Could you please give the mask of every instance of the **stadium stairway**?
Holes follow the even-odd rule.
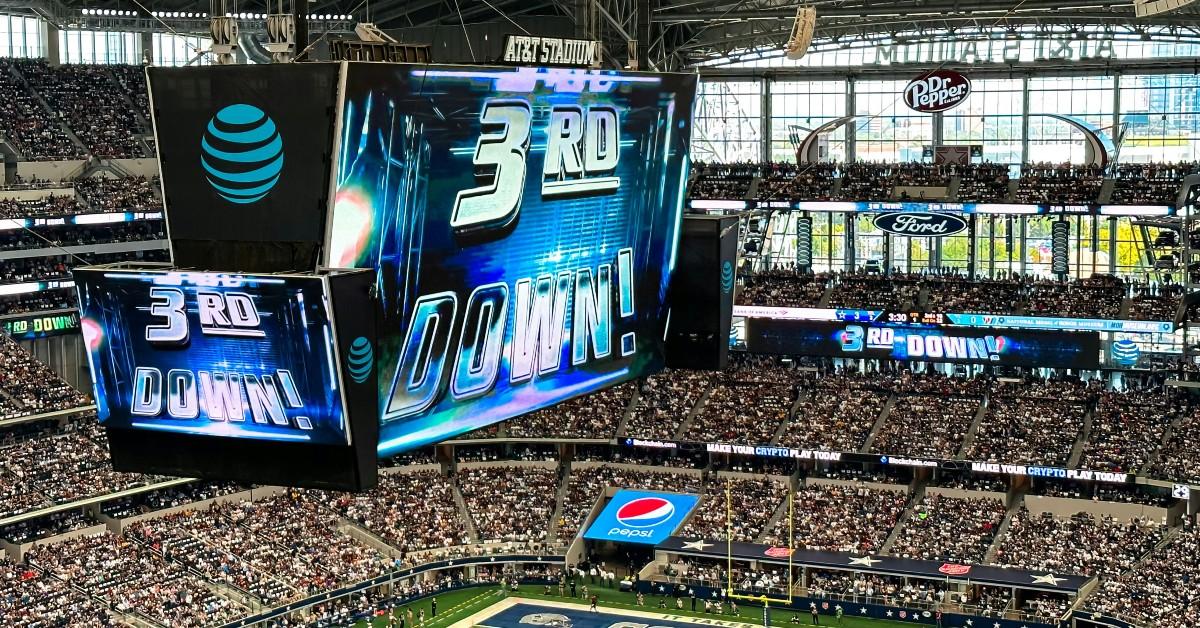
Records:
[[[478,533],[472,517],[456,481],[452,486],[453,498],[459,510],[460,516],[465,524],[470,542],[474,544],[480,542]]]
[[[1025,496],[1023,492],[1012,492],[1009,497],[1009,503],[1004,517],[999,526],[997,526],[993,539],[985,555],[983,562],[985,564],[990,564],[994,562],[996,555],[1007,532],[1016,514],[1023,505]]]
[[[1073,446],[1068,463],[1067,468],[1077,468],[1080,461],[1086,444],[1090,436],[1094,420],[1095,406],[1093,403],[1088,409],[1084,416],[1084,420],[1082,428],[1076,441]]]
[[[9,182],[14,180],[17,170],[16,162],[25,160],[24,155],[15,141],[7,137],[0,137],[0,155],[3,159],[5,170],[3,174],[3,178],[0,182]]]
[[[628,403],[617,425],[614,435],[618,437],[625,436],[628,423],[634,412],[640,399],[641,387],[643,380],[639,378]]]
[[[1158,445],[1149,457],[1147,457],[1146,462],[1143,466],[1133,471],[1136,475],[1143,476],[1149,476],[1154,465],[1158,460],[1160,454],[1170,441],[1174,432],[1189,415],[1186,413],[1179,413],[1165,429]]]
[[[560,462],[558,469],[559,475],[559,481],[555,496],[555,505],[551,515],[547,533],[547,539],[553,539],[556,537],[560,520],[571,475],[571,460],[563,458]]]
[[[767,538],[781,519],[788,516],[788,499],[784,498],[780,503],[759,534],[753,542],[765,544]],[[799,466],[788,479],[788,489],[793,499],[799,488]],[[794,502],[792,507],[793,515],[797,506]]]
[[[1115,179],[1105,177],[1098,193],[1096,202],[1099,204],[1107,204],[1110,202],[1115,186]]]
[[[381,537],[352,521],[343,517],[338,520],[337,530],[343,534],[373,549],[390,558],[396,559],[403,556],[403,552],[394,547]]]
[[[810,391],[802,389],[798,394],[796,399],[790,408],[786,417],[780,424],[769,441],[769,444],[774,445],[779,444],[780,440],[788,428],[796,418],[797,412],[803,402],[807,400],[812,393]]]
[[[711,387],[706,389],[693,407],[688,413],[673,436],[673,440],[682,441],[685,435],[703,407],[715,389]]]
[[[758,198],[758,190],[762,181],[762,177],[754,177],[749,185],[747,193],[744,198],[747,200],[753,200]]]
[[[144,117],[140,109],[131,97],[129,93],[121,83],[116,74],[109,70],[106,73],[108,79],[118,88],[114,91],[119,94],[136,118],[138,122],[139,131],[138,136],[138,142],[144,156],[152,156],[155,154],[146,140],[146,136],[151,133],[152,124]]]
[[[1012,178],[1009,182],[1007,194],[1004,200],[1007,202],[1012,201],[1015,197],[1020,184],[1020,178]]]
[[[858,453],[870,453],[874,441],[880,432],[897,401],[897,397],[893,392],[889,397],[871,429],[870,433]]]
[[[915,483],[909,493],[909,497],[904,509],[898,518],[896,524],[879,550],[880,555],[890,555],[891,549],[894,544],[899,537],[901,531],[912,516],[915,506],[922,502],[926,489],[926,483],[922,481]]]
[[[840,196],[844,181],[843,177],[834,177],[830,190],[830,198],[836,200],[840,198]]]
[[[970,449],[976,437],[979,427],[986,416],[990,400],[989,396],[986,392],[983,398],[982,398],[978,409],[970,427],[964,436],[963,442],[959,452],[955,457],[955,460],[962,460],[966,459],[966,454]]]
[[[216,582],[192,571],[197,576],[196,580],[204,587],[219,597],[230,599],[249,609],[252,613],[258,613],[268,609],[259,599],[248,593],[240,591],[228,585]],[[179,563],[190,570],[186,564]]]
[[[33,88],[24,75],[14,65],[10,67],[10,71],[28,92],[33,95],[45,111],[49,113],[50,117],[56,121],[69,139],[86,153],[90,153],[90,148],[80,139],[59,114],[37,90]]]
[[[828,308],[831,298],[833,290],[833,286],[830,284],[825,287],[824,291],[821,296],[816,307],[819,308]]]
[[[958,191],[961,185],[961,181],[962,177],[959,175],[954,175],[949,178],[946,190],[946,199],[948,200],[952,199],[957,201],[958,195]]]

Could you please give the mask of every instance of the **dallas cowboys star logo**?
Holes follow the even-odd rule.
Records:
[[[1039,584],[1048,584],[1052,586],[1058,586],[1059,582],[1067,579],[1057,577],[1052,574],[1047,574],[1042,576],[1032,575],[1033,582]]]
[[[857,558],[850,558],[849,564],[852,565],[871,567],[875,564],[883,562],[882,560],[872,559],[869,555]]]

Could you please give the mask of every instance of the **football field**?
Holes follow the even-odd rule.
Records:
[[[541,586],[532,586],[517,593],[503,593],[497,587],[475,588],[457,591],[438,596],[438,615],[432,615],[431,600],[426,598],[397,610],[398,616],[411,609],[416,617],[421,610],[425,610],[425,622],[411,628],[532,628],[538,626],[550,626],[556,628],[695,628],[699,626],[717,626],[725,628],[752,628],[763,625],[762,607],[742,606],[737,614],[715,614],[672,609],[657,609],[658,597],[647,596],[643,607],[636,606],[636,595],[603,588],[592,589],[599,599],[598,612],[591,612],[584,600],[543,595]],[[840,622],[829,612],[820,615],[820,625],[844,628],[899,628],[913,623],[858,618],[847,615]],[[771,610],[771,626],[811,626],[811,614],[779,610]],[[386,617],[378,617],[372,624],[378,627],[386,627]],[[795,615],[799,623],[791,621]],[[365,621],[358,626],[368,626]]]

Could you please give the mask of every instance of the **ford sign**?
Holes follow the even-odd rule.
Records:
[[[971,90],[970,80],[964,75],[951,70],[939,69],[922,75],[911,81],[905,88],[903,94],[905,103],[912,109],[919,112],[928,113],[945,111],[953,108],[966,99]]]
[[[874,225],[881,230],[896,235],[926,237],[942,237],[958,233],[966,229],[967,224],[963,219],[953,215],[936,213],[914,212],[897,212],[878,215],[874,220]]]

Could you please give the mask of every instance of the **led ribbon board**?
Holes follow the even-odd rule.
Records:
[[[4,332],[15,340],[25,340],[76,333],[80,332],[80,319],[77,311],[58,311],[54,312],[21,315],[9,317],[0,320]]]
[[[1060,332],[1021,330],[964,328],[927,325],[834,322],[752,318],[746,321],[746,347],[748,352],[756,353],[984,364],[1082,369],[1099,369],[1100,345],[1098,332]]]
[[[100,421],[104,427],[292,443],[349,445],[350,439],[334,347],[334,335],[324,279],[314,276],[259,276],[184,272],[76,269],[82,328],[95,382],[95,395]]]
[[[589,70],[408,65],[349,64],[346,77],[335,195],[326,261],[331,268],[374,268],[381,311],[378,348],[381,457],[437,441],[656,371],[661,368],[668,282],[679,234],[696,79],[690,75],[623,73]]]
[[[585,539],[623,542],[639,544],[656,545],[672,535],[689,514],[699,500],[697,495],[627,490],[619,490],[584,534]]]

